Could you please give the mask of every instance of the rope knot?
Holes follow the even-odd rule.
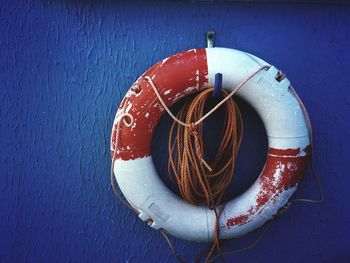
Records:
[[[190,123],[189,130],[190,135],[195,136],[195,137],[198,136],[198,133],[195,123]]]

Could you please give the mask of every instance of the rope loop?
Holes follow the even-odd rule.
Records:
[[[123,121],[123,122],[127,127],[131,127],[134,122],[134,117],[129,113],[125,113],[125,112],[121,114],[116,118],[116,123],[119,124],[119,122]]]

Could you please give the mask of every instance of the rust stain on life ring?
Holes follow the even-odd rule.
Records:
[[[121,114],[123,109],[134,117],[134,124],[130,127],[122,126],[118,144],[116,159],[120,158],[123,160],[130,160],[145,157],[151,155],[151,143],[154,130],[164,110],[147,80],[142,77],[147,76],[151,77],[156,85],[165,103],[169,107],[177,101],[187,95],[206,87],[208,82],[208,70],[206,53],[205,49],[192,49],[169,57],[157,63],[144,73],[133,85],[125,97],[116,115]],[[115,123],[112,135],[112,157],[115,146],[115,134],[117,126]]]

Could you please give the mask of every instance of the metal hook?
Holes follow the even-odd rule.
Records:
[[[215,33],[214,31],[207,31],[206,37],[207,41],[207,48],[213,48],[214,45]]]

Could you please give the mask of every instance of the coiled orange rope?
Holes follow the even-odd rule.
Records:
[[[222,201],[223,196],[233,177],[236,159],[241,142],[243,133],[243,125],[241,113],[237,105],[233,99],[227,100],[223,105],[225,108],[225,120],[222,126],[222,134],[217,151],[213,160],[209,160],[203,140],[203,124],[194,125],[204,114],[205,106],[209,98],[212,96],[213,88],[209,88],[196,95],[194,99],[183,104],[176,117],[186,123],[193,123],[190,127],[186,127],[174,121],[171,128],[168,142],[169,160],[168,165],[169,175],[173,174],[183,199],[193,204],[200,205],[204,204],[215,211],[216,216],[215,235],[215,241],[207,256],[207,261],[216,246],[218,253],[220,253],[219,232],[218,221],[224,206],[220,206],[219,211],[216,211]],[[222,96],[227,97],[228,93],[222,89]]]
[[[222,130],[222,135],[218,149],[213,160],[206,160],[207,155],[204,151],[205,147],[203,141],[203,127],[202,123],[189,127],[185,127],[175,122],[172,125],[169,137],[169,160],[168,164],[169,174],[173,173],[179,188],[181,196],[187,201],[193,204],[200,205],[205,204],[212,208],[220,204],[224,193],[232,179],[238,150],[241,142],[243,131],[243,126],[241,114],[236,103],[232,99],[225,102],[225,119]],[[213,89],[209,88],[199,93],[194,99],[183,104],[177,115],[178,119],[186,120],[187,123],[193,123],[202,117],[204,114],[205,105],[209,97],[211,97]],[[223,90],[222,92],[225,97],[229,94]]]

